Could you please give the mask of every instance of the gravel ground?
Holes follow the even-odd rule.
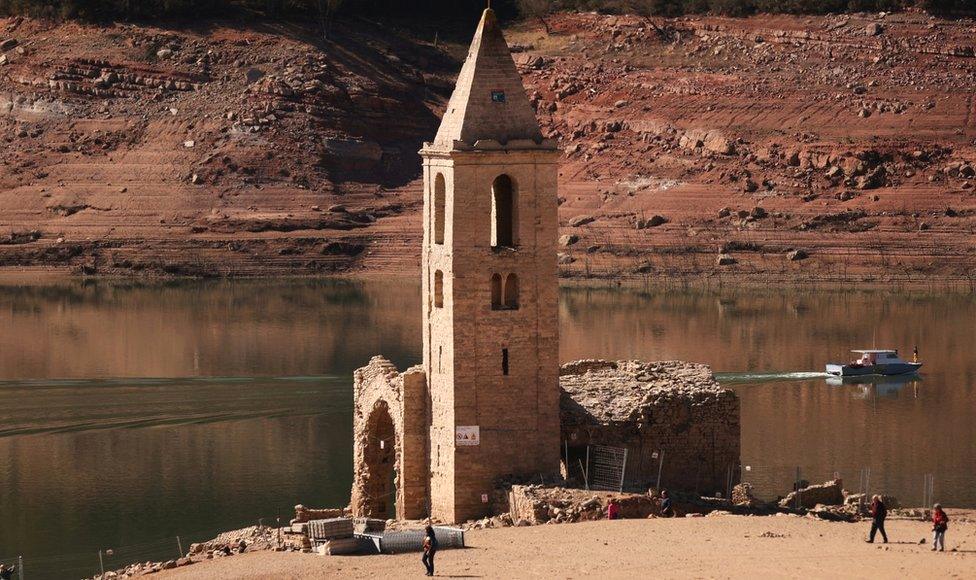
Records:
[[[469,549],[441,551],[437,558],[437,575],[458,578],[505,578],[528,577],[551,578],[723,577],[736,578],[871,578],[938,577],[971,578],[976,576],[976,524],[954,521],[947,535],[949,552],[932,554],[929,524],[916,521],[898,520],[888,521],[889,545],[863,543],[870,524],[833,523],[790,516],[751,517],[721,516],[700,518],[605,521],[575,524],[471,531],[466,536]],[[168,579],[349,577],[364,578],[421,576],[423,572],[419,554],[388,556],[324,557],[310,554],[258,552],[201,563],[159,574]]]

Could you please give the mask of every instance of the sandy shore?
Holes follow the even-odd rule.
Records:
[[[833,523],[792,516],[750,517],[720,516],[699,518],[605,521],[562,525],[471,531],[466,536],[467,550],[444,550],[437,555],[437,576],[460,578],[584,578],[589,577],[630,578],[658,576],[668,577],[789,578],[815,578],[976,577],[976,523],[952,522],[948,535],[948,553],[931,553],[930,525],[919,521],[896,520],[888,521],[889,545],[863,543],[870,524]],[[384,556],[332,557],[293,553],[259,552],[205,562],[161,573],[165,579],[350,577],[355,578],[408,577],[424,575],[419,554]]]

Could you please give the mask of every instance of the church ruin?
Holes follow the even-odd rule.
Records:
[[[423,364],[401,373],[386,359],[376,356],[354,376],[354,478],[351,504],[353,516],[386,517],[394,505],[397,519],[432,517],[445,522],[458,522],[490,515],[493,491],[500,480],[561,482],[560,368],[558,359],[557,202],[557,164],[561,154],[552,140],[544,139],[493,10],[485,10],[435,139],[422,147],[424,190],[424,237],[422,255]],[[578,438],[600,438],[600,430],[579,424],[572,431]],[[728,424],[737,443],[726,448],[738,458],[738,405],[735,401],[735,421]],[[734,458],[723,456],[718,463],[724,466]]]

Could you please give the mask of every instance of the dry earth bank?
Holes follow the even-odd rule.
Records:
[[[976,24],[968,19],[949,21],[911,13],[812,17],[691,18],[669,21],[658,31],[639,18],[582,14],[553,16],[550,36],[534,23],[511,26],[507,35],[546,134],[559,139],[565,154],[561,175],[561,269],[565,276],[676,276],[766,280],[927,279],[938,276],[976,285],[976,40]],[[183,29],[128,25],[97,26],[0,18],[0,268],[53,268],[88,274],[268,275],[349,272],[414,274],[419,267],[420,229],[419,145],[433,135],[470,33],[453,33],[460,41],[434,44],[431,29],[354,20],[340,23],[327,42],[299,25],[202,22]]]

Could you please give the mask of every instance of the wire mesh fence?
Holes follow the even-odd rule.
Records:
[[[587,480],[589,488],[594,490],[615,491],[621,491],[624,483],[624,474],[626,469],[627,449],[623,448],[595,445],[591,445],[588,449]]]

